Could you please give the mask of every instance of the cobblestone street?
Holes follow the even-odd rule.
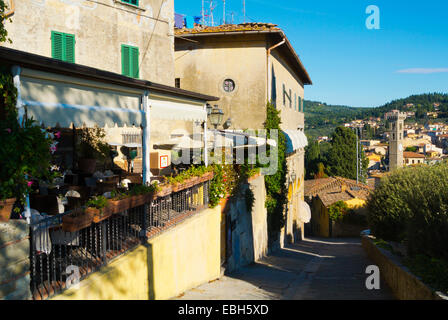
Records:
[[[246,267],[237,272],[223,277],[219,280],[197,287],[181,295],[176,299],[195,300],[336,300],[389,300],[394,298],[390,290],[385,283],[381,282],[381,290],[368,290],[365,286],[365,281],[368,276],[365,272],[367,266],[371,264],[361,245],[360,239],[320,239],[312,238],[289,246],[252,265]]]

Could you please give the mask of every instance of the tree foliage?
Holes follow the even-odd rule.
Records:
[[[327,162],[326,162],[329,175],[334,176],[338,176],[350,179],[357,179],[357,161],[356,134],[350,129],[343,127],[338,127],[332,135],[331,147],[328,153]],[[360,181],[365,182],[368,164],[368,161],[359,143],[360,163],[359,161],[360,169]]]
[[[400,169],[383,179],[379,187],[377,187],[367,203],[369,225],[374,235],[385,240],[400,241],[407,241],[410,255],[423,254],[436,258],[442,258],[448,261],[448,163],[443,163],[432,166],[423,166]]]
[[[5,13],[6,13],[8,8],[4,0],[0,0],[0,43],[7,42],[5,41],[11,42],[11,41],[8,37],[8,33],[4,25],[5,22],[8,18],[5,17]]]

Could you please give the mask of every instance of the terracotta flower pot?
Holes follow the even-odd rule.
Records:
[[[1,200],[0,203],[0,222],[8,222],[10,218],[11,213],[14,205],[16,201],[16,198],[9,198],[11,199]]]
[[[62,227],[63,231],[68,232],[74,232],[79,231],[90,226],[91,225],[93,220],[93,216],[92,212],[85,210],[76,210],[71,213],[62,217]]]

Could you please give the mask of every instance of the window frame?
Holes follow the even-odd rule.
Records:
[[[139,0],[135,0],[136,4],[134,4],[130,2],[134,0],[120,0],[120,2],[130,5],[138,7],[139,5]]]
[[[58,31],[52,30],[51,33],[51,54],[52,58],[61,61],[71,63],[75,63],[76,61],[76,38],[75,34],[66,33]],[[55,56],[55,35],[58,34],[62,36],[62,41],[61,46],[62,55],[61,59]],[[72,36],[73,40],[73,51],[72,53],[73,57],[73,61],[68,61],[67,58],[67,38]]]

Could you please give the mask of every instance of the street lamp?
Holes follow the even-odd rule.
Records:
[[[213,108],[212,107],[211,105],[207,103],[206,105],[207,115],[208,116],[210,116],[211,113]]]
[[[218,125],[220,125],[222,121],[224,113],[223,113],[222,109],[220,109],[219,110],[218,105],[215,105],[209,116],[210,120],[210,123],[215,127],[215,131],[217,129]]]

